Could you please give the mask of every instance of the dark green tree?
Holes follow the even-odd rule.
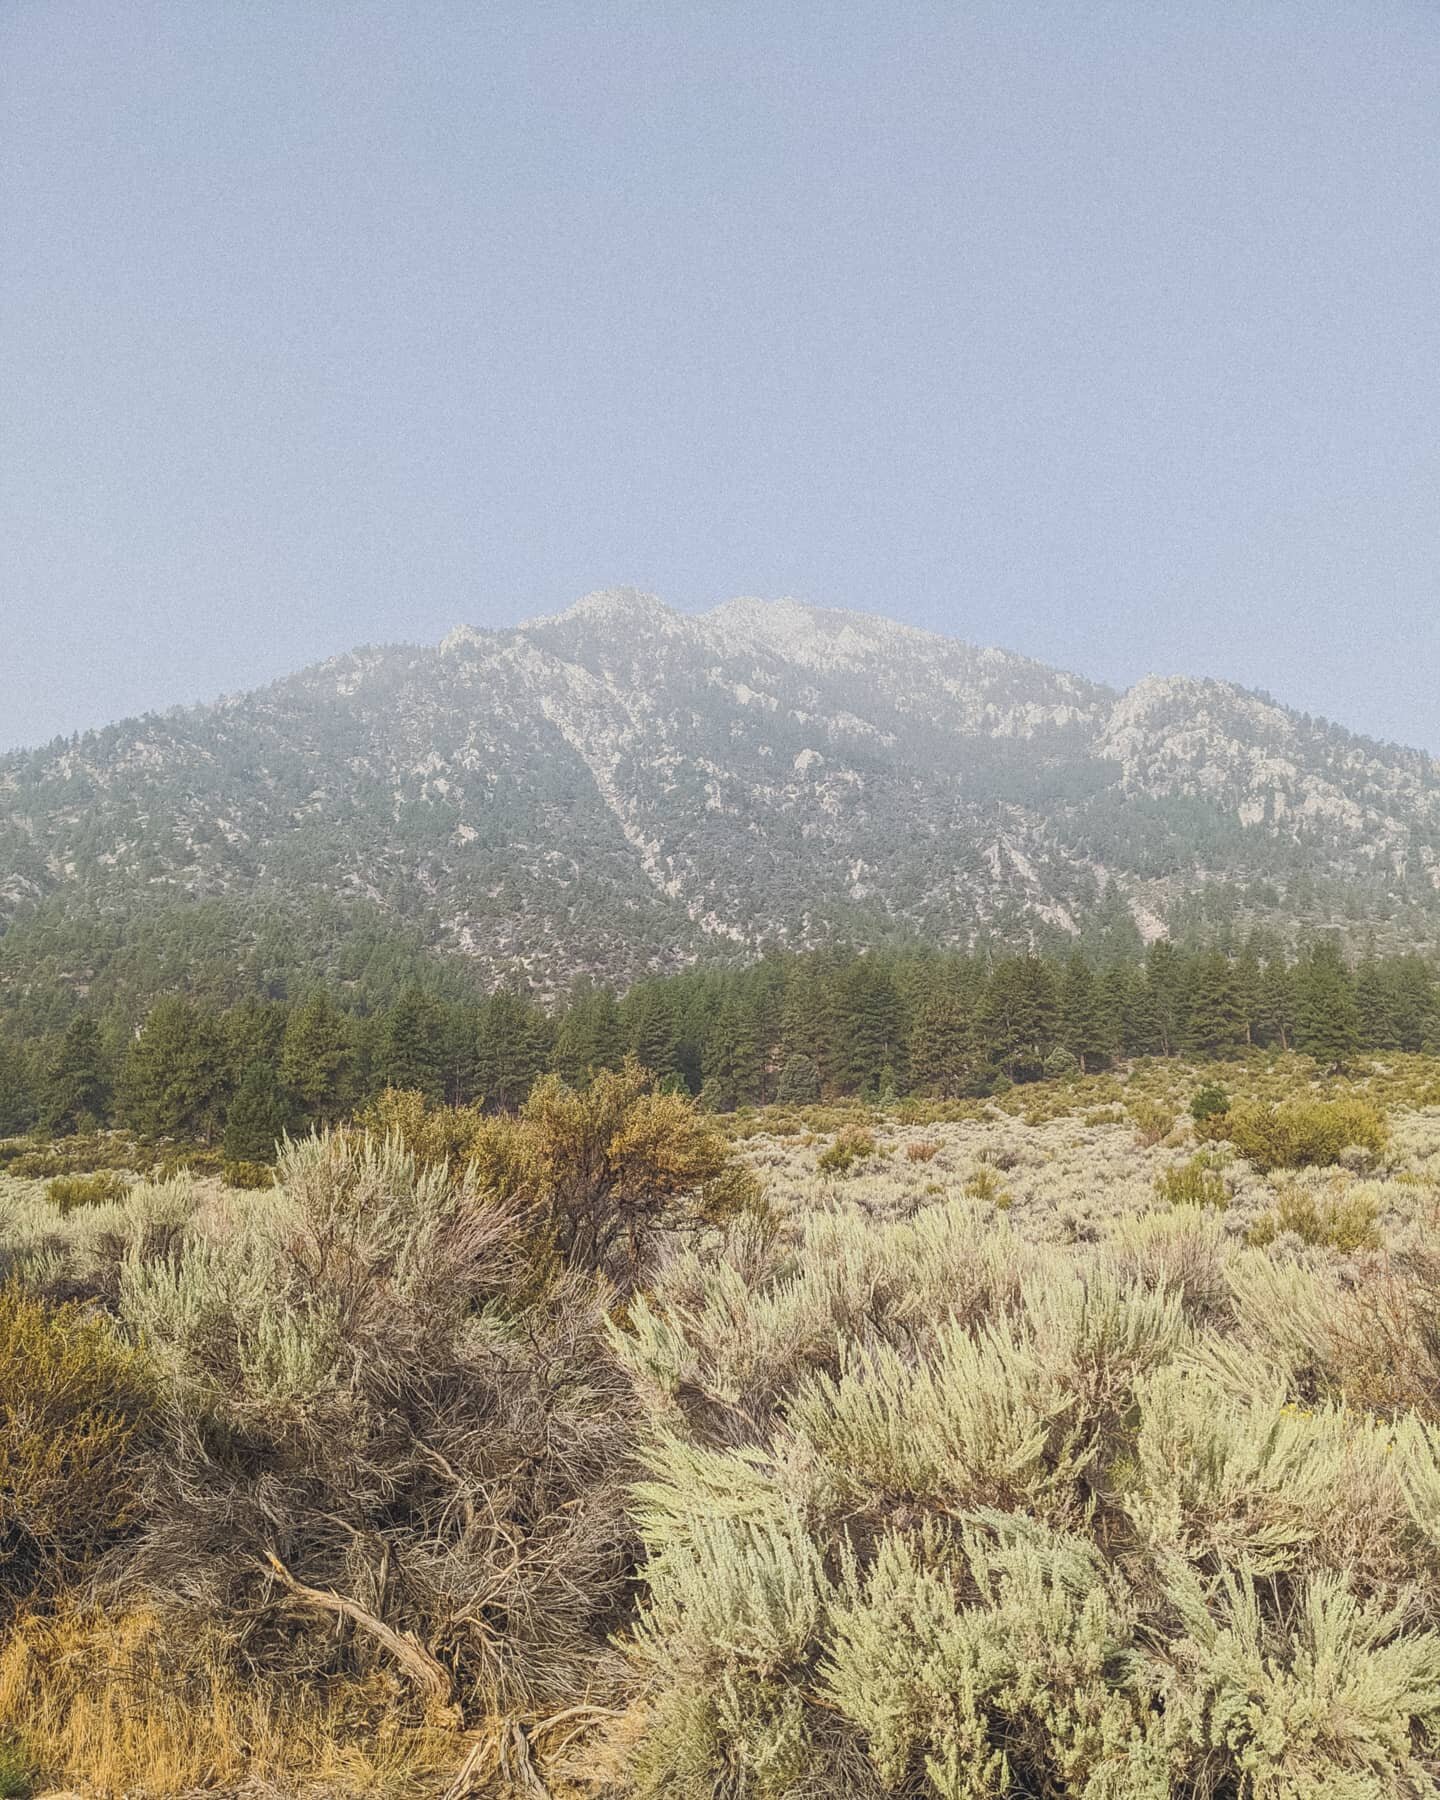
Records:
[[[895,1081],[904,1081],[902,1012],[888,960],[872,954],[854,959],[839,985],[837,1013],[838,1055],[843,1085],[850,1091],[879,1093],[888,1070]]]
[[[29,1130],[36,1121],[36,1106],[28,1059],[20,1046],[0,1037],[0,1137],[15,1135]]]
[[[1334,1067],[1342,1066],[1357,1050],[1360,1040],[1360,1020],[1353,979],[1336,942],[1327,939],[1316,945],[1296,968],[1297,1046],[1321,1063]]]
[[[417,984],[411,984],[384,1016],[378,1048],[378,1078],[385,1087],[422,1092],[431,1101],[439,1101],[444,1095],[448,1021],[442,1003]]]
[[[787,1059],[781,1071],[776,1090],[776,1102],[782,1105],[806,1105],[818,1102],[822,1096],[819,1071],[812,1058],[803,1053],[796,1053]]]
[[[110,1087],[98,1023],[89,1013],[79,1013],[70,1021],[45,1072],[40,1099],[39,1120],[45,1129],[54,1133],[74,1132],[81,1124],[97,1125],[103,1121],[110,1101]]]
[[[352,1049],[346,1022],[326,990],[317,987],[291,1012],[282,1037],[278,1074],[285,1090],[292,1095],[308,1120],[319,1125],[331,1124],[343,1115],[355,1098]]]
[[[909,1065],[912,1090],[944,1098],[957,1098],[969,1092],[975,1080],[977,1059],[972,1014],[962,997],[948,985],[920,1003],[912,1024],[909,1040]]]
[[[760,1097],[764,1066],[763,1052],[753,1010],[742,998],[734,994],[725,1001],[704,1045],[702,1095],[709,1106],[721,1112],[756,1103]]]
[[[549,1028],[544,1013],[520,993],[504,987],[492,995],[480,1011],[476,1031],[475,1081],[477,1092],[488,1109],[507,1112],[517,1110],[544,1071],[549,1053]]]
[[[211,1141],[223,1117],[228,1096],[229,1074],[224,1035],[216,1017],[183,998],[167,998],[157,1004],[127,1048],[118,1091],[125,1121],[142,1136]]]
[[[273,1065],[257,1060],[247,1065],[228,1109],[222,1142],[223,1155],[230,1162],[270,1162],[274,1160],[277,1143],[289,1127],[289,1112],[285,1095]]]
[[[1185,1045],[1193,1054],[1226,1057],[1245,1043],[1247,1028],[1235,982],[1233,965],[1222,952],[1212,951],[1190,960],[1187,971]]]
[[[583,1087],[597,1070],[618,1068],[623,1064],[625,1045],[621,1019],[613,989],[583,981],[577,984],[557,1028],[552,1056],[552,1069],[571,1087]]]

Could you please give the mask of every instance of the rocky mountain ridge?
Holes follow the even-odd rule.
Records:
[[[514,973],[549,988],[581,970],[621,981],[709,956],[917,933],[947,942],[1057,940],[1098,930],[1141,938],[1248,922],[1293,931],[1331,926],[1413,944],[1440,923],[1440,766],[1422,753],[1375,744],[1221,681],[1147,677],[1124,694],[1026,659],[864,614],[743,598],[692,616],[632,590],[610,590],[510,630],[455,629],[440,646],[359,649],[247,695],[120,724],[0,760],[0,927],[84,914],[122,921],[157,906],[265,900],[298,910],[315,901],[401,924],[434,948],[462,953],[487,981]]]

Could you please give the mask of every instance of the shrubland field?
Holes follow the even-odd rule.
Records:
[[[1121,1074],[1026,1084],[985,1100],[755,1109],[715,1118],[628,1069],[577,1091],[544,1081],[516,1120],[445,1110],[389,1093],[352,1127],[288,1145],[274,1186],[227,1187],[207,1159],[113,1135],[0,1144],[0,1793],[531,1794],[578,1800],[1069,1797],[1097,1800],[1369,1800],[1440,1792],[1440,1061],[1396,1054],[1329,1075],[1303,1058],[1258,1056],[1211,1066],[1142,1061]]]

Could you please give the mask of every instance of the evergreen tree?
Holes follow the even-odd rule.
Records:
[[[228,1065],[223,1034],[216,1018],[182,997],[159,1001],[127,1048],[120,1083],[120,1098],[125,1120],[139,1135],[210,1141],[224,1112],[228,1085]]]
[[[785,986],[780,1011],[780,1039],[787,1054],[807,1056],[818,1069],[823,1090],[839,1085],[836,974],[833,956],[824,954],[804,959],[793,968]]]
[[[821,1097],[820,1075],[815,1063],[808,1055],[797,1053],[788,1058],[781,1071],[776,1091],[776,1102],[782,1105],[806,1105],[818,1102]]]
[[[1234,1052],[1246,1039],[1246,1025],[1236,988],[1232,964],[1220,951],[1213,951],[1190,960],[1188,970],[1185,1039],[1187,1050],[1200,1055],[1224,1056]]]
[[[909,1041],[909,1066],[912,1087],[916,1092],[954,1099],[970,1092],[975,1082],[977,1057],[972,1017],[966,1004],[952,988],[948,986],[921,1003],[913,1021]]]
[[[899,1077],[903,1050],[901,1010],[893,978],[885,960],[872,954],[854,959],[841,981],[838,996],[838,1057],[843,1085],[851,1092],[879,1092],[886,1070]]]
[[[1400,958],[1389,966],[1390,972],[1395,1038],[1399,1048],[1413,1052],[1434,1048],[1434,1036],[1436,1028],[1436,994],[1433,973],[1422,958],[1412,954]]]
[[[757,1102],[760,1096],[763,1068],[763,1055],[753,1011],[740,997],[733,995],[726,1000],[706,1041],[704,1052],[702,1093],[707,1103],[716,1110],[725,1111]]]
[[[109,1103],[110,1093],[98,1024],[89,1013],[81,1013],[72,1018],[45,1073],[40,1100],[39,1119],[45,1129],[54,1133],[74,1132],[81,1124],[97,1125],[102,1122]]]
[[[224,1157],[231,1162],[251,1161],[268,1163],[274,1160],[277,1142],[287,1130],[289,1121],[285,1098],[273,1065],[256,1059],[247,1065],[227,1113],[222,1145]]]
[[[1158,1036],[1158,1054],[1171,1055],[1179,1050],[1182,1039],[1182,996],[1183,980],[1180,957],[1174,945],[1166,939],[1157,939],[1149,946],[1145,961],[1145,976],[1148,989],[1147,1006],[1151,1011]]]
[[[1068,959],[1059,995],[1059,1041],[1075,1059],[1081,1074],[1091,1072],[1107,1062],[1115,1047],[1115,1032],[1102,1006],[1100,987],[1085,957],[1077,951]]]
[[[1334,1067],[1343,1065],[1359,1046],[1360,1022],[1353,979],[1335,942],[1328,940],[1316,945],[1297,968],[1297,1046],[1321,1063]]]
[[[556,1031],[551,1067],[570,1087],[582,1087],[601,1069],[619,1070],[624,1060],[624,1034],[613,988],[578,982]]]
[[[662,985],[647,983],[633,990],[621,1004],[621,1013],[627,1048],[643,1068],[662,1078],[677,1072],[678,1034],[674,1012]]]
[[[487,1108],[497,1111],[516,1111],[545,1069],[549,1049],[547,1021],[540,1010],[514,989],[502,988],[492,995],[481,1010],[476,1031],[475,1079],[477,1091]]]
[[[1146,971],[1142,969],[1128,986],[1123,1023],[1123,1043],[1130,1053],[1137,1056],[1157,1056],[1165,1053],[1166,1037],[1158,997]]]
[[[0,1037],[0,1137],[16,1135],[29,1130],[36,1121],[36,1108],[28,1061],[22,1048]]]
[[[326,990],[317,988],[290,1014],[281,1043],[279,1075],[284,1088],[293,1095],[309,1120],[323,1126],[340,1118],[355,1095],[352,1052],[345,1021]]]
[[[390,1088],[418,1091],[434,1102],[443,1096],[446,1069],[447,1025],[445,1010],[438,1001],[417,984],[412,984],[388,1011],[383,1022],[378,1050],[378,1074],[382,1084]]]
[[[1293,972],[1284,955],[1277,953],[1264,964],[1260,985],[1255,1024],[1255,1036],[1261,1044],[1289,1051],[1294,1040],[1296,1027],[1296,992]]]
[[[1059,1018],[1058,989],[1051,966],[1036,956],[1005,958],[994,966],[984,990],[978,1022],[981,1050],[993,1061],[1013,1080],[1037,1078],[1055,1041]]]

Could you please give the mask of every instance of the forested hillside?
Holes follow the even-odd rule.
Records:
[[[430,1102],[513,1112],[547,1071],[578,1087],[631,1056],[671,1089],[700,1096],[711,1109],[849,1098],[883,1101],[908,1094],[947,1099],[986,1097],[1018,1082],[1099,1072],[1132,1057],[1228,1057],[1250,1048],[1307,1053],[1324,1067],[1342,1066],[1358,1052],[1440,1050],[1440,991],[1433,966],[1421,957],[1367,958],[1352,970],[1329,941],[1294,959],[1258,940],[1233,956],[1154,945],[1143,962],[1096,964],[1077,951],[1064,961],[1017,955],[989,959],[932,951],[774,955],[741,970],[701,970],[637,984],[622,996],[583,979],[553,1012],[511,986],[483,1000],[456,998],[414,984],[375,1010],[356,1009],[346,993],[318,987],[297,1002],[251,998],[223,1010],[178,995],[161,1000],[139,1024],[82,1008],[64,1026],[23,1041],[0,1039],[0,1136],[34,1127],[61,1134],[119,1123],[146,1137],[221,1143],[232,1160],[269,1160],[283,1132],[327,1126],[361,1109],[387,1088],[421,1093]]]
[[[10,1014],[59,989],[136,1009],[180,985],[218,1003],[330,981],[381,1005],[448,954],[453,986],[482,991],[508,978],[553,995],[579,973],[622,984],[686,966],[848,941],[872,947],[922,937],[949,947],[1137,952],[1148,940],[1225,941],[1259,923],[1296,940],[1320,927],[1396,950],[1431,941],[1440,914],[1440,777],[1428,756],[1374,744],[1220,682],[1147,679],[1124,695],[1022,659],[854,613],[741,600],[692,617],[628,590],[592,596],[563,615],[502,632],[457,631],[438,648],[363,649],[252,694],[109,727],[0,761],[0,1007]]]

